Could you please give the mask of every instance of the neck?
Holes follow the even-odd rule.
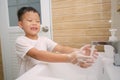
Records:
[[[33,35],[34,36],[26,35],[25,36],[31,39],[36,40],[38,39],[38,35],[35,36]]]

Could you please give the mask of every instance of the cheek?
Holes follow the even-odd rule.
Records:
[[[30,28],[30,24],[23,24],[23,25],[25,29],[29,29]]]
[[[38,29],[40,30],[40,25],[38,25]]]
[[[40,27],[39,26],[38,31],[40,31]]]

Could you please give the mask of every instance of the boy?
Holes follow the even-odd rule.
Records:
[[[40,13],[39,15],[38,11],[31,7],[21,7],[23,8],[19,9],[17,14],[18,18],[18,23],[19,27],[23,29],[26,35],[18,37],[16,41],[16,52],[20,60],[20,75],[24,73],[28,70],[34,66],[39,63],[40,65],[40,61],[51,62],[61,62],[72,63],[74,64],[79,63],[79,67],[80,66],[84,68],[91,66],[93,62],[93,58],[89,57],[87,57],[83,55],[82,54],[78,56],[75,51],[75,50],[78,50],[70,47],[60,45],[53,41],[45,37],[42,37],[38,35],[38,34],[40,30]],[[87,46],[82,47],[81,51],[84,51],[85,53],[90,54],[90,46],[87,45]],[[86,62],[79,61],[78,58],[86,60],[84,61]],[[78,54],[80,51],[79,49],[77,52]],[[54,52],[60,52],[58,53],[54,54],[56,53]]]

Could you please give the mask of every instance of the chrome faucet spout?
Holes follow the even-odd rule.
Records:
[[[94,45],[112,45],[112,42],[102,41],[92,41],[91,44]]]
[[[114,48],[114,52],[117,53],[118,53],[118,46],[117,45],[118,41],[113,42],[109,41],[92,41],[91,44],[93,45],[97,45],[95,46],[100,45],[110,45]]]
[[[110,41],[112,42],[108,41],[93,41],[92,40],[91,45],[97,45],[95,46],[100,45],[111,45],[114,49],[114,54],[115,52],[114,57],[114,63],[112,63],[116,66],[120,66],[120,41]]]

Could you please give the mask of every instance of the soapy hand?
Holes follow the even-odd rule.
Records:
[[[86,56],[82,54],[70,53],[72,54],[69,54],[70,61],[71,63],[81,67],[84,68],[90,67],[94,62],[94,61],[93,57],[89,56]]]
[[[78,61],[81,62],[87,62],[89,60],[93,60],[93,57],[84,55],[82,54],[76,54],[77,58]]]
[[[88,44],[84,46],[79,49],[76,49],[74,52],[78,54],[83,54],[84,56],[93,57],[95,59],[97,59],[98,54],[96,48],[95,50],[95,46],[93,44],[92,46]]]
[[[92,65],[97,58],[98,54],[96,48],[95,50],[95,46],[93,50],[93,46],[92,49],[90,45],[86,45],[80,48],[81,49],[76,49],[74,52],[76,53],[77,61],[77,65],[82,66],[80,67],[86,68]]]
[[[77,65],[83,68],[86,68],[90,66],[94,63],[94,58],[90,56],[88,56],[81,54],[77,54],[77,62],[78,60]]]

